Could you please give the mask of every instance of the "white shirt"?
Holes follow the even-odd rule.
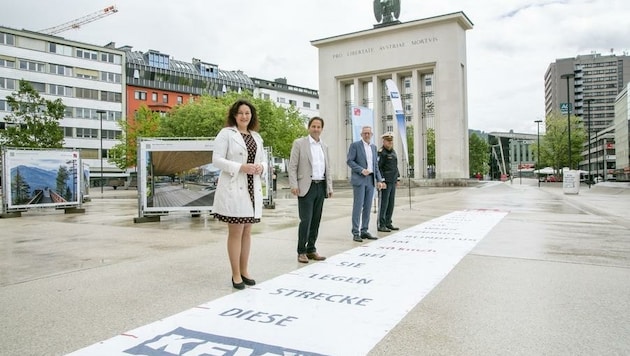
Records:
[[[364,141],[362,141],[363,143],[364,148],[367,160],[367,168],[370,172],[374,172],[373,162],[373,158],[372,153],[371,144],[367,143]]]
[[[308,138],[309,138],[311,154],[312,158],[312,180],[325,180],[325,161],[323,149],[320,141],[315,141],[309,134]]]

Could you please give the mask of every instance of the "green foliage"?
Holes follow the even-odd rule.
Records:
[[[118,123],[122,130],[123,134],[120,138],[120,143],[111,148],[109,154],[108,162],[115,164],[118,168],[123,169],[136,166],[137,158],[137,139],[143,137],[157,137],[160,129],[160,117],[158,113],[151,111],[146,105],[139,108],[134,120],[128,121],[121,120]]]
[[[289,158],[293,142],[298,137],[304,136],[309,132],[306,128],[308,120],[293,106],[286,108],[279,106],[268,100],[257,98],[252,100],[259,113],[260,125],[260,133],[264,141],[265,146],[273,147],[273,156],[287,159]],[[324,128],[332,126],[332,121],[324,119],[325,123]],[[327,121],[329,126],[325,125]]]
[[[60,98],[53,101],[42,98],[38,92],[32,87],[30,83],[24,80],[19,80],[19,90],[6,97],[11,113],[4,118],[8,124],[6,129],[0,131],[0,146],[4,146],[26,148],[62,148],[64,140],[64,133],[58,122],[64,117],[65,107]]]
[[[217,135],[221,128],[225,126],[227,111],[232,102],[229,102],[225,97],[215,98],[208,96],[203,96],[192,102],[176,106],[165,116],[160,121],[160,126],[158,132],[158,136],[165,137],[213,137]]]
[[[16,169],[16,174],[14,178],[11,183],[11,189],[13,198],[12,201],[13,204],[23,204],[28,202],[30,198],[29,199],[30,186],[21,174],[18,166]]]
[[[540,151],[540,157],[539,168],[550,166],[558,170],[569,166],[568,143],[568,121],[566,116],[553,113],[545,119],[545,125],[546,131],[543,137],[541,134]],[[581,154],[586,138],[586,134],[580,117],[571,116],[571,157],[572,168],[577,168],[578,163],[581,159]],[[533,151],[535,156],[538,157],[537,153],[538,149],[536,144]]]
[[[272,147],[274,156],[282,158],[289,158],[293,140],[307,134],[306,123],[308,119],[302,116],[295,107],[285,108],[277,105],[271,101],[259,98],[254,98],[249,90],[242,93],[230,92],[223,96],[216,98],[208,96],[199,97],[195,101],[176,106],[166,115],[161,117],[156,113],[151,112],[147,107],[141,107],[134,120],[123,121],[119,123],[124,133],[120,143],[111,149],[109,161],[122,169],[133,167],[137,164],[137,140],[141,137],[175,137],[188,138],[215,137],[221,129],[225,127],[228,110],[235,101],[242,98],[248,100],[256,107],[259,119],[260,127],[259,131],[264,141],[265,146]]]
[[[59,167],[56,178],[56,192],[63,196],[66,186],[66,180],[69,178],[70,174],[67,168],[63,166],[59,166]]]
[[[412,125],[406,125],[406,136],[409,158],[408,167],[404,168],[414,167],[415,157],[414,135],[414,126]],[[401,158],[404,157],[404,152],[401,157]]]
[[[489,169],[488,162],[489,164],[489,148],[488,144],[475,133],[472,133],[469,137],[469,172],[471,177],[478,173],[484,174],[488,173]]]
[[[428,166],[435,166],[436,162],[435,153],[435,130],[432,128],[428,128],[430,129],[427,129],[427,162]]]

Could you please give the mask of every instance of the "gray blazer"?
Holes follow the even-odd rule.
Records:
[[[298,188],[299,191],[298,196],[302,197],[307,194],[312,182],[312,156],[310,147],[309,136],[296,139],[293,143],[288,168],[289,184],[291,189]],[[330,163],[328,151],[328,146],[322,141],[320,141],[323,150],[325,162],[325,169],[326,191],[328,197],[333,193],[332,176],[329,165]]]

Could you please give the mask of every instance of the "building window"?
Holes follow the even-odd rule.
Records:
[[[99,94],[98,90],[83,88],[75,88],[75,97],[78,98],[89,99],[98,100],[99,98]]]
[[[289,104],[293,106],[297,106],[297,101],[295,100],[289,100]]]
[[[76,128],[76,137],[81,138],[99,138],[98,135],[98,129],[84,128]]]
[[[0,44],[13,45],[15,45],[15,36],[11,34],[5,33],[0,33]]]
[[[183,103],[183,97],[181,96],[177,96],[177,103],[178,105]]]
[[[8,107],[5,100],[0,100],[0,111],[8,111]]]
[[[147,95],[147,93],[143,91],[135,91],[134,94],[134,98],[137,100],[141,100],[146,101]]]
[[[50,64],[49,65],[49,73],[67,76],[73,76],[73,72],[72,67],[67,67],[62,65]]]
[[[23,60],[19,60],[19,65],[20,69],[24,70],[40,72],[45,72],[45,64],[31,61]]]
[[[306,108],[310,108],[311,106],[310,102],[303,102],[303,107]]]
[[[49,52],[67,56],[72,56],[73,54],[73,48],[69,46],[57,44],[55,43],[49,43]]]
[[[168,103],[168,94],[163,94],[162,97],[162,102],[164,103]]]
[[[107,62],[117,64],[121,64],[122,62],[122,56],[111,53],[106,53],[102,52],[101,55],[101,61],[103,62]]]
[[[83,49],[77,49],[76,51],[76,55],[77,57],[91,60],[98,60],[98,53],[94,51]]]
[[[154,92],[152,94],[152,100],[153,102],[157,102],[158,100],[158,93]]]
[[[60,96],[72,96],[73,88],[60,85],[49,84],[49,89],[48,94]]]
[[[0,67],[1,67],[15,68],[15,61],[8,60],[6,59],[1,59],[0,57]]]
[[[0,78],[0,89],[14,90],[15,88],[15,79],[4,78]]]
[[[101,72],[101,81],[103,81],[113,83],[121,83],[121,75],[119,74],[107,72]]]
[[[73,128],[71,127],[63,127],[64,132],[64,136],[67,137],[74,137],[73,134]]]
[[[39,92],[40,93],[45,93],[46,89],[46,87],[45,83],[37,82],[29,82],[29,83],[33,88],[35,90]]]
[[[100,94],[100,100],[102,101],[115,102],[121,102],[122,100],[122,94],[120,93],[111,92],[105,91],[101,91]],[[146,91],[145,94],[144,100],[146,100]]]
[[[278,97],[277,100],[278,103],[286,103],[286,99],[281,97]]]

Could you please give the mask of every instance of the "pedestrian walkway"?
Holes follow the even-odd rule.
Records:
[[[583,187],[578,195],[566,195],[559,184],[544,184],[539,188],[536,181],[523,179],[522,184],[491,182],[472,188],[399,188],[393,222],[404,230],[457,211],[486,209],[507,212],[506,216],[414,307],[369,351],[368,355],[435,355],[630,354],[630,307],[627,302],[630,289],[630,189],[621,185]],[[57,355],[70,353],[137,328],[236,293],[231,286],[225,246],[226,226],[205,213],[196,219],[185,214],[170,214],[158,222],[134,224],[132,219],[137,216],[137,200],[132,190],[93,192],[92,201],[84,205],[86,214],[67,214],[53,210],[30,211],[15,219],[0,219],[0,248],[3,257],[0,263],[0,312],[2,316],[0,346],[1,355]],[[262,223],[255,225],[251,265],[252,276],[262,283],[305,268],[296,261],[297,201],[279,192],[275,209],[265,209]],[[361,244],[351,241],[350,224],[351,190],[339,190],[326,202],[318,251],[331,257],[357,248]],[[403,279],[412,286],[432,270],[428,267],[404,272]],[[356,325],[355,339],[360,340],[367,325]],[[404,289],[393,286],[389,292],[395,295]],[[334,325],[336,320],[330,317],[323,325]],[[373,214],[371,232],[377,234]]]

